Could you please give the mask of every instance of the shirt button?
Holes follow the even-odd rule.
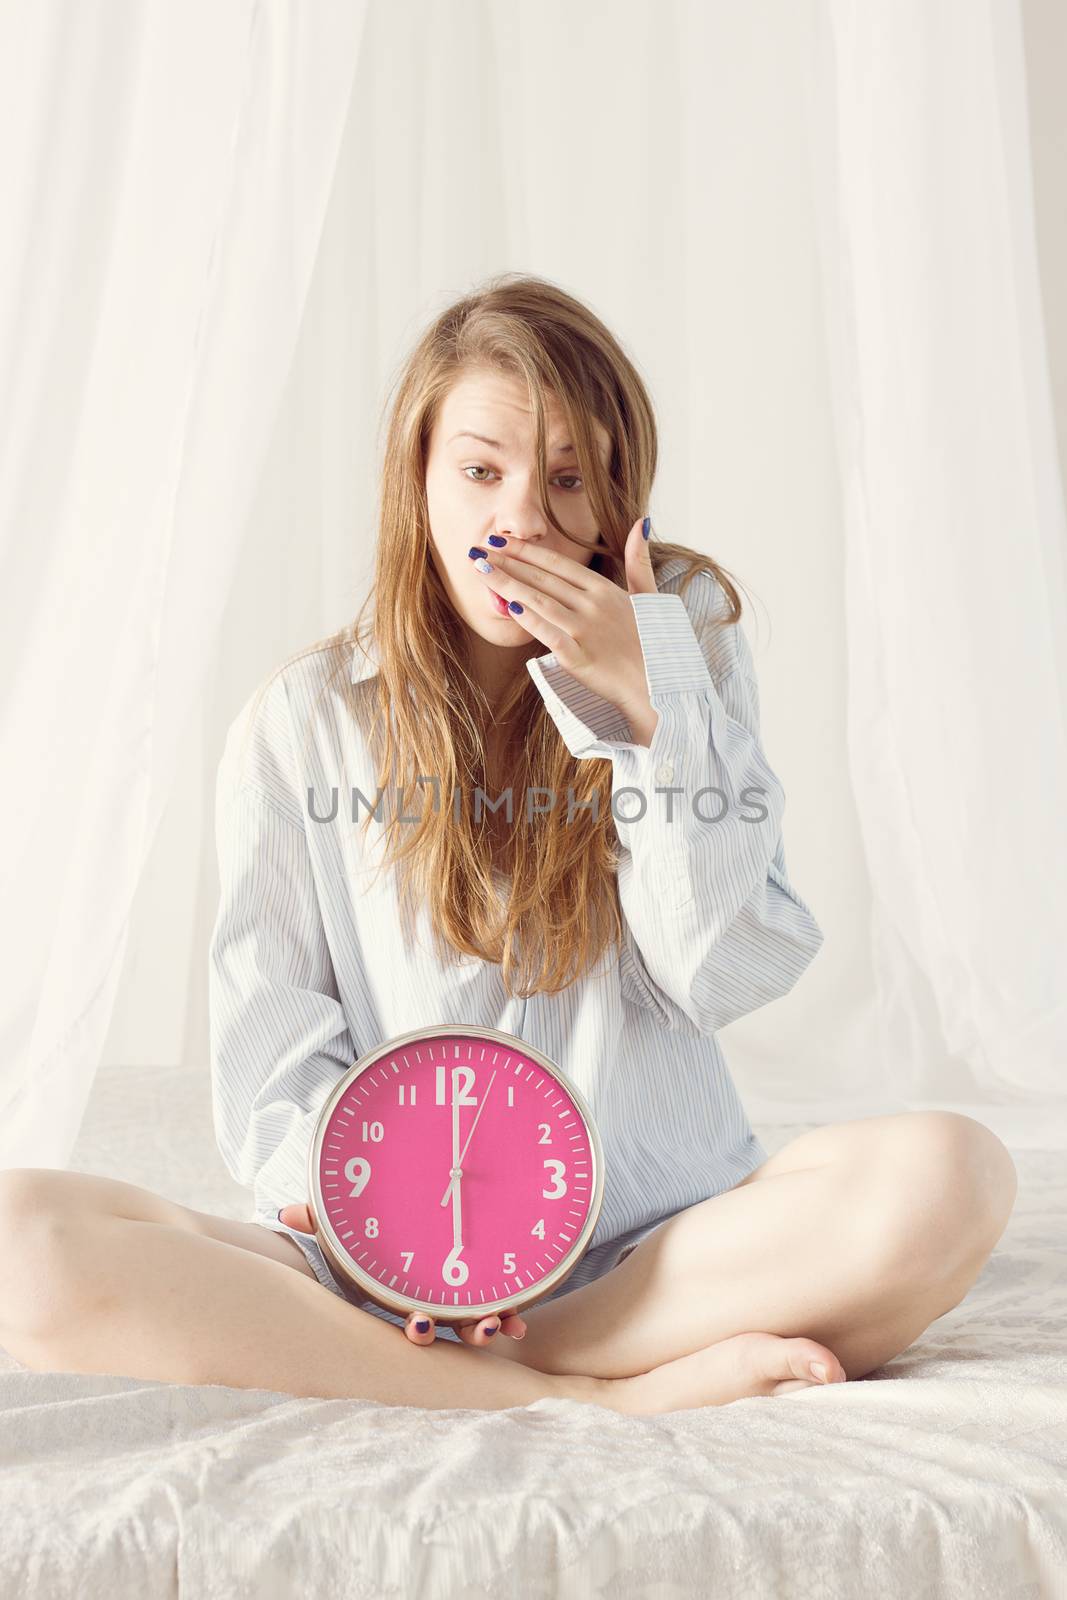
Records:
[[[667,784],[671,783],[674,777],[674,767],[672,763],[667,762],[660,765],[656,774],[657,779],[660,783]]]

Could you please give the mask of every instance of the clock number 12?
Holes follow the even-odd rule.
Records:
[[[477,1106],[477,1097],[471,1092],[475,1081],[475,1071],[468,1066],[462,1065],[453,1068],[454,1087],[457,1081],[462,1085],[456,1089],[456,1101],[461,1106]],[[446,1087],[446,1066],[442,1064],[436,1067],[436,1104],[441,1105],[450,1104]]]

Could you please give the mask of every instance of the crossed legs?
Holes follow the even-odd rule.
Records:
[[[178,1381],[265,1387],[298,1394],[363,1396],[392,1403],[491,1407],[521,1405],[545,1395],[588,1399],[620,1409],[669,1409],[776,1391],[774,1379],[802,1378],[801,1354],[817,1354],[813,1340],[836,1355],[848,1377],[859,1377],[891,1358],[966,1294],[1006,1225],[1015,1194],[1015,1168],[1004,1146],[979,1123],[950,1113],[907,1113],[818,1128],[793,1140],[735,1188],[672,1217],[607,1276],[526,1312],[527,1337],[478,1351],[446,1340],[422,1351],[394,1327],[323,1290],[292,1240],[257,1225],[212,1217],[119,1181],[36,1169],[0,1175],[0,1343],[26,1365],[46,1370],[107,1371]],[[654,1404],[632,1404],[645,1375],[658,1374]],[[731,1346],[745,1370],[725,1371]]]

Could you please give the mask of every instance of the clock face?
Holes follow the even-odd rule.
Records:
[[[443,1322],[462,1322],[542,1297],[577,1264],[595,1225],[604,1183],[601,1147],[587,1107],[559,1069],[513,1036],[494,1030],[419,1030],[391,1041],[346,1074],[324,1110],[310,1154],[312,1204],[324,1249],[359,1292],[398,1312],[427,1308]]]

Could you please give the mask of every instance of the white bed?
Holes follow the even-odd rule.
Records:
[[[1067,1164],[1063,1151],[1019,1148],[1020,1194],[1009,1229],[970,1297],[869,1380],[654,1418],[627,1419],[592,1406],[546,1401],[506,1412],[438,1411],[289,1397],[272,1392],[28,1372],[0,1352],[0,1596],[220,1600],[313,1594],[368,1597],[592,1596],[753,1600],[768,1595],[846,1600],[868,1593],[911,1600],[1033,1600],[1067,1594]],[[237,1217],[247,1215],[246,1195],[227,1179],[210,1139],[206,1082],[171,1074],[102,1075],[72,1166],[148,1184],[180,1201]],[[800,1127],[756,1125],[771,1151]],[[176,1126],[193,1130],[171,1151],[165,1133]]]

